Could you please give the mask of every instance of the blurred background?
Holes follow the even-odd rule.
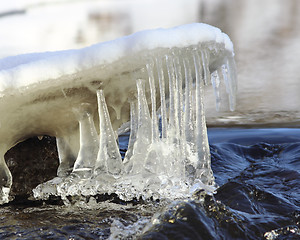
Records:
[[[300,0],[294,0],[161,0],[9,0],[0,0],[0,58],[8,56],[31,52],[50,51],[83,47],[120,37],[145,29],[162,27],[166,28],[178,25],[196,22],[203,22],[216,26],[229,35],[234,44],[238,74],[238,85],[237,106],[235,112],[226,111],[216,112],[213,94],[210,87],[206,94],[207,121],[209,126],[272,126],[300,126]]]

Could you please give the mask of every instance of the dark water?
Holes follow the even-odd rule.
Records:
[[[200,191],[191,198],[178,201],[144,202],[123,203],[113,196],[100,196],[82,201],[73,206],[61,206],[59,202],[51,201],[46,203],[17,201],[11,204],[0,207],[0,239],[134,239],[138,238],[145,239],[300,239],[300,129],[209,129],[209,136],[212,159],[212,168],[219,188],[214,196],[208,196]],[[126,137],[121,140],[120,149],[126,148]]]

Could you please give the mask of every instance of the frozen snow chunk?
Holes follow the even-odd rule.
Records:
[[[0,161],[0,203],[8,202],[8,190],[11,186],[12,178],[3,157],[6,151],[19,142],[31,136],[50,135],[57,137],[59,157],[58,179],[38,186],[33,193],[36,198],[46,198],[51,194],[65,197],[69,195],[90,195],[116,192],[122,199],[129,200],[135,197],[176,197],[189,194],[190,188],[200,181],[207,186],[214,186],[214,178],[211,169],[203,102],[203,86],[212,83],[216,95],[217,107],[222,100],[219,93],[219,82],[224,81],[232,110],[235,104],[236,81],[233,46],[228,36],[216,28],[205,24],[196,23],[168,29],[161,29],[142,31],[129,36],[81,49],[56,52],[34,53],[0,59],[0,112],[5,114],[0,115],[0,153],[2,157]],[[118,151],[116,131],[126,121],[130,121],[131,134],[127,153],[123,162]]]

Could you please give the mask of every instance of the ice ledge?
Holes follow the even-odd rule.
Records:
[[[214,179],[211,169],[203,102],[204,85],[212,84],[216,98],[217,108],[224,99],[220,92],[225,91],[232,109],[235,103],[236,79],[232,45],[228,37],[216,28],[203,24],[191,24],[167,30],[163,29],[140,32],[133,35],[79,50],[21,55],[0,60],[1,69],[0,76],[0,113],[6,113],[0,116],[0,191],[0,203],[8,201],[8,190],[11,186],[12,178],[3,157],[6,151],[18,142],[32,136],[47,134],[57,137],[57,142],[60,164],[58,171],[59,182],[50,182],[40,185],[35,192],[36,198],[44,198],[50,194],[63,196],[80,194],[87,195],[95,193],[114,192],[128,200],[136,197],[154,195],[159,197],[173,195],[190,194],[191,189],[205,185],[207,189],[213,189]],[[131,132],[128,150],[122,162],[116,141],[115,130],[127,120],[131,121]]]

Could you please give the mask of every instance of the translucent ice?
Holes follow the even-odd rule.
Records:
[[[220,81],[224,81],[228,95],[231,109],[234,109],[236,84],[233,46],[228,36],[216,28],[203,24],[191,24],[170,29],[161,29],[144,31],[132,35],[79,50],[21,55],[0,60],[0,113],[7,113],[0,116],[1,155],[17,143],[31,136],[51,135],[56,137],[60,161],[57,178],[39,185],[34,191],[35,198],[46,198],[50,195],[59,195],[65,200],[67,196],[78,195],[92,195],[104,193],[117,193],[121,199],[129,200],[135,198],[176,198],[189,195],[192,190],[200,186],[207,191],[213,191],[214,179],[210,164],[210,156],[206,128],[203,101],[204,86],[212,82],[216,97],[217,107],[221,100],[218,87]],[[121,125],[130,120],[131,130],[128,151],[123,162],[118,149],[116,131]],[[0,160],[0,203],[7,202],[12,179],[3,157]]]

